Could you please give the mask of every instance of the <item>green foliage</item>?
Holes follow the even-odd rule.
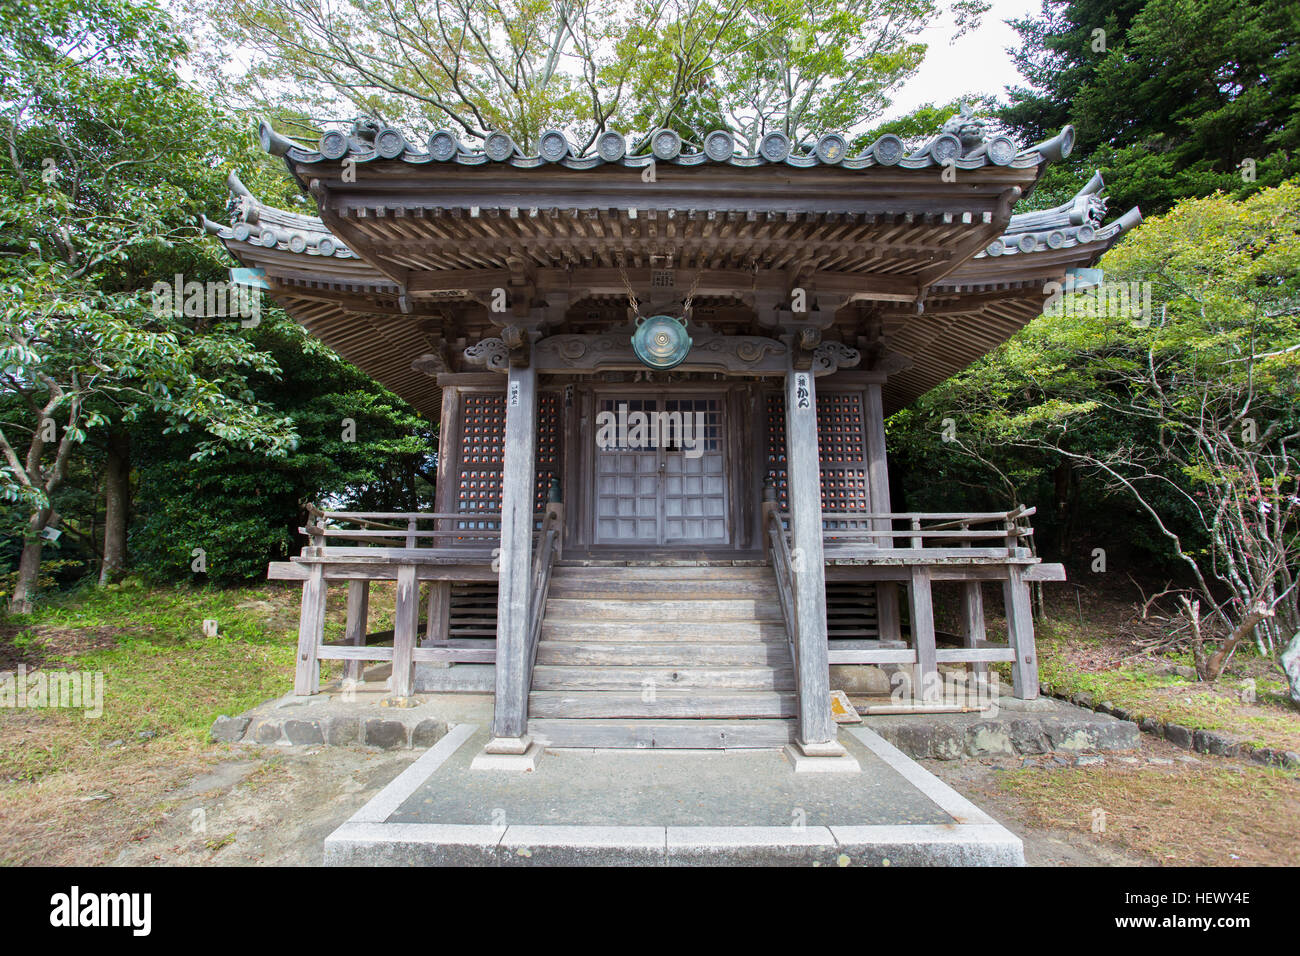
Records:
[[[1263,4],[1244,0],[1046,0],[1043,16],[1015,22],[1024,42],[1016,62],[1033,87],[1011,91],[1011,105],[1002,111],[1004,122],[1033,140],[1071,122],[1077,127],[1077,153],[1106,174],[1112,200],[1123,209],[1139,204],[1149,212],[1163,212],[1179,199],[1223,190],[1240,197],[1300,173],[1300,135],[1292,121],[1300,105],[1300,6],[1293,3]],[[1098,48],[1097,30],[1104,31],[1104,50]]]
[[[670,127],[697,144],[713,128],[731,129],[752,149],[764,133],[779,128],[804,147],[825,131],[854,132],[888,106],[891,92],[918,69],[926,48],[917,38],[944,10],[935,0],[714,0],[699,3],[635,0],[629,3],[454,0],[434,5],[408,0],[378,6],[363,0],[303,0],[290,6],[275,0],[205,0],[209,78],[214,92],[228,91],[242,109],[255,102],[261,110],[300,120],[304,137],[318,131],[311,117],[342,117],[347,110],[381,117],[419,134],[446,126],[473,140],[494,129],[506,132],[527,151],[547,127],[566,127],[584,150],[607,127],[640,134]],[[950,5],[958,35],[976,24],[988,5],[984,0],[958,0]],[[229,63],[230,47],[251,59],[251,68]],[[281,82],[286,74],[299,80],[290,87]]]
[[[0,365],[0,449],[0,573],[12,580],[21,547],[57,516],[62,536],[42,546],[55,559],[33,586],[68,585],[96,565],[102,510],[103,440],[109,429],[130,439],[138,497],[132,540],[145,569],[164,577],[188,577],[193,547],[209,547],[213,577],[225,581],[263,576],[267,560],[296,550],[297,509],[307,498],[365,499],[375,507],[426,500],[429,429],[404,404],[343,363],[276,311],[255,328],[243,328],[238,318],[172,314],[154,307],[156,282],[226,280],[230,258],[198,225],[199,215],[225,219],[224,170],[236,167],[259,192],[293,209],[299,191],[242,126],[178,77],[178,66],[188,54],[174,23],[154,4],[106,1],[81,4],[41,0],[33,6],[0,5]],[[339,442],[341,418],[357,420],[357,443]]]
[[[252,383],[261,402],[293,421],[299,444],[292,456],[270,460],[249,451],[231,448],[201,461],[190,460],[193,439],[159,433],[142,437],[139,450],[139,513],[130,544],[138,562],[156,577],[167,580],[208,580],[225,583],[265,578],[267,561],[286,558],[298,552],[304,503],[325,501],[362,510],[429,510],[432,506],[434,433],[432,427],[399,399],[322,347],[312,345],[302,328],[275,312],[254,333],[256,344],[274,358],[283,375]],[[195,547],[205,550],[206,575],[196,575],[191,569]],[[356,440],[346,441],[344,419],[353,420]]]
[[[1145,222],[1102,260],[1108,284],[1145,283],[1150,288],[1151,311],[1144,319],[1098,306],[1099,300],[1086,293],[1063,298],[1061,308],[1036,320],[1000,348],[890,420],[891,451],[907,470],[910,506],[952,500],[953,487],[998,477],[1009,500],[1055,504],[1035,518],[1057,555],[1088,562],[1084,542],[1154,551],[1172,560],[1180,547],[1202,574],[1244,604],[1277,573],[1281,620],[1295,611],[1295,596],[1283,590],[1295,572],[1296,524],[1295,448],[1300,422],[1300,183],[1290,182],[1235,202],[1221,195],[1181,202],[1169,215]],[[956,440],[942,442],[942,419],[953,419]]]

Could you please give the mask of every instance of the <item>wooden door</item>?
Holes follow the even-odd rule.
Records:
[[[723,436],[724,403],[721,395],[685,395],[662,393],[655,395],[608,395],[597,398],[596,411],[633,426],[619,429],[615,440],[598,428],[593,431],[595,474],[594,493],[595,545],[642,547],[686,545],[726,545],[729,541],[726,458]],[[657,426],[637,431],[637,414],[657,417]]]

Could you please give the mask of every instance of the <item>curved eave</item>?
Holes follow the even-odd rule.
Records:
[[[744,168],[771,166],[802,168],[833,166],[850,170],[901,168],[910,170],[927,169],[951,163],[957,170],[969,171],[995,165],[1026,170],[1068,157],[1074,141],[1073,128],[1068,126],[1052,139],[1012,154],[997,154],[988,149],[974,150],[970,156],[953,158],[938,147],[939,137],[909,155],[897,137],[882,137],[856,157],[825,158],[819,150],[804,155],[791,151],[775,161],[761,155],[734,154],[716,159],[703,152],[678,152],[672,155],[640,154],[607,158],[597,153],[575,156],[570,149],[556,159],[524,155],[514,146],[495,159],[481,149],[469,149],[459,145],[448,155],[438,155],[416,148],[395,130],[393,140],[398,146],[381,151],[378,147],[357,148],[349,142],[345,150],[330,156],[281,135],[262,120],[258,131],[264,150],[283,159],[301,182],[297,167],[330,166],[346,161],[359,164],[396,160],[414,166],[437,165],[466,166],[499,165],[519,169],[533,169],[554,166],[581,171],[609,165],[639,170],[661,162],[684,167],[708,165]]]
[[[1087,225],[1005,235],[945,278],[940,286],[995,284],[1012,275],[1028,270],[1080,267],[1093,264],[1128,231],[1141,222],[1142,217],[1139,209],[1135,206],[1119,218],[1101,227]]]
[[[290,254],[318,257],[332,264],[345,260],[362,261],[335,235],[327,228],[319,218],[290,213],[267,206],[262,206],[253,221],[238,222],[232,225],[216,223],[201,216],[201,224],[206,231],[227,243],[234,242],[242,246],[250,245],[283,251]]]
[[[981,257],[968,262],[933,287],[922,315],[905,316],[899,312],[889,330],[890,349],[910,356],[913,366],[889,377],[883,392],[887,412],[897,411],[974,363],[1042,314],[1046,283],[1063,281],[1068,270],[1093,265],[1126,232],[1142,220],[1136,208],[1098,231],[1092,242],[1057,248],[1044,246],[1033,252]]]

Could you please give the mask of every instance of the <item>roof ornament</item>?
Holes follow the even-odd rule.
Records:
[[[260,205],[251,192],[242,182],[233,170],[227,177],[227,185],[231,193],[231,197],[227,204],[227,212],[233,222],[258,223]]]
[[[947,120],[942,127],[941,133],[954,135],[959,139],[963,156],[982,145],[987,138],[986,132],[987,120],[974,115],[974,107],[964,101],[959,104],[959,112]]]
[[[361,115],[355,118],[348,134],[333,129],[323,134],[319,141],[318,150],[323,157],[330,160],[341,159],[350,152],[370,153],[376,149],[376,141],[384,127],[378,119],[372,116]]]

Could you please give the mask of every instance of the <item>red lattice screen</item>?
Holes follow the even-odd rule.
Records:
[[[505,397],[503,393],[466,392],[461,395],[461,455],[456,492],[455,509],[457,513],[500,512],[501,505],[505,426]],[[551,478],[559,479],[561,468],[561,402],[558,393],[543,392],[538,399],[535,500],[535,511],[544,511]]]
[[[817,413],[823,511],[870,511],[865,454],[865,427],[862,397],[859,392],[824,392],[817,395]],[[774,476],[779,507],[788,510],[788,477],[786,463],[785,401],[783,392],[768,394],[766,406],[767,427],[766,474]]]

